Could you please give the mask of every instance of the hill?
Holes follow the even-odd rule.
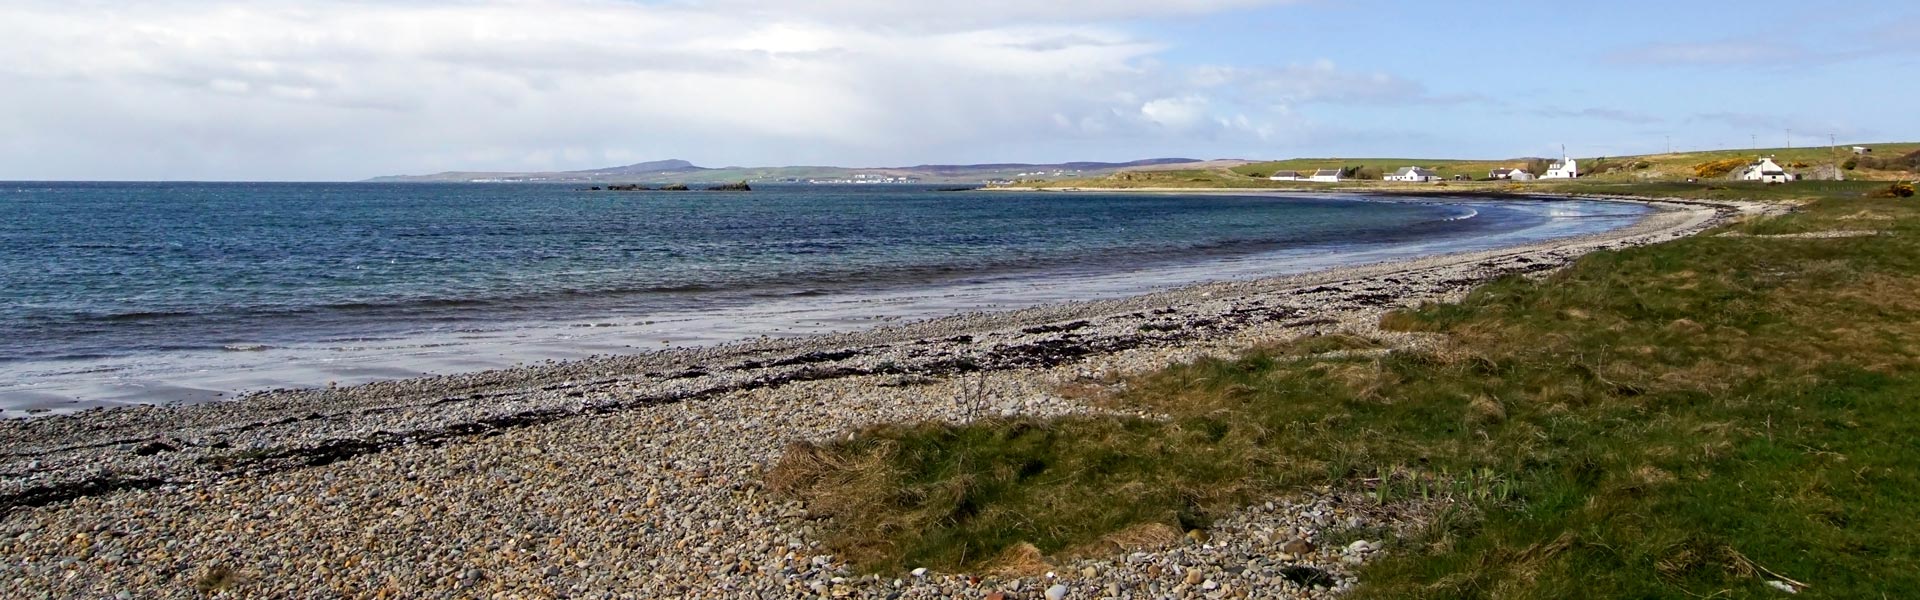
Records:
[[[1001,181],[1096,177],[1134,168],[1164,168],[1170,165],[1201,164],[1199,160],[1182,158],[1157,158],[1127,162],[1074,162],[1050,164],[1006,163],[963,165],[922,165],[902,167],[854,168],[823,166],[747,167],[706,168],[678,159],[646,162],[591,170],[547,172],[503,172],[455,171],[426,175],[403,175],[376,177],[366,181],[384,183],[514,182],[605,183],[649,183],[794,182],[982,183]]]

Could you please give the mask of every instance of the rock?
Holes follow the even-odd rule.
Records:
[[[1048,600],[1062,600],[1068,596],[1070,590],[1067,586],[1060,584],[1056,584],[1046,589],[1045,596]]]
[[[1361,554],[1373,551],[1376,548],[1374,544],[1365,540],[1358,540],[1353,542],[1347,547],[1347,552],[1355,554]]]
[[[1311,553],[1316,550],[1316,546],[1310,541],[1303,539],[1294,539],[1282,544],[1280,550],[1285,553],[1297,556],[1303,556]]]
[[[923,567],[913,569],[910,573],[913,577],[920,578],[924,578],[927,574],[929,569]]]
[[[659,188],[659,191],[688,191],[692,188],[684,184],[670,184]]]
[[[747,192],[752,190],[748,183],[744,180],[736,183],[724,184],[713,186],[706,188],[707,191]]]
[[[1187,585],[1198,585],[1204,581],[1204,577],[1198,569],[1192,569],[1188,570],[1184,580]]]
[[[1210,536],[1206,531],[1195,529],[1187,532],[1187,537],[1195,543],[1204,544],[1210,540]]]

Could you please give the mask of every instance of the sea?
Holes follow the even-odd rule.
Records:
[[[1488,249],[1604,231],[1633,223],[1647,208],[1612,202],[1298,194],[1218,195],[955,191],[904,185],[762,185],[750,192],[605,192],[554,184],[166,183],[0,183],[0,418],[121,405],[216,401],[259,390],[338,385],[768,337],[816,335],[949,314],[1132,295],[1206,281],[1256,278],[1432,254]]]

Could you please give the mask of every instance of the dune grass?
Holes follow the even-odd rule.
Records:
[[[1092,400],[1169,419],[1091,417],[884,426],[827,445],[796,445],[770,477],[773,488],[834,517],[833,544],[867,569],[889,572],[920,566],[954,569],[989,567],[1024,542],[1053,558],[1112,549],[1114,538],[1143,527],[1204,528],[1212,516],[1271,495],[1318,485],[1355,487],[1378,478],[1381,501],[1440,492],[1460,506],[1421,534],[1391,542],[1388,558],[1364,568],[1359,597],[1741,597],[1779,594],[1767,581],[1804,582],[1799,598],[1920,598],[1920,543],[1911,536],[1920,502],[1920,248],[1920,202],[1856,198],[1852,193],[1819,199],[1794,214],[1730,227],[1742,236],[1704,235],[1649,247],[1593,254],[1543,280],[1509,277],[1480,287],[1463,301],[1389,314],[1383,327],[1434,333],[1445,340],[1435,351],[1345,352],[1378,345],[1361,337],[1317,337],[1249,351],[1239,358],[1170,366]],[[1877,235],[1816,240],[1775,235],[1838,230],[1869,231]]]

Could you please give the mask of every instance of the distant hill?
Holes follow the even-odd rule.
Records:
[[[1051,164],[1007,163],[967,165],[923,165],[903,167],[861,168],[814,166],[704,168],[684,160],[661,160],[590,170],[547,172],[498,172],[456,171],[425,175],[405,175],[376,177],[366,181],[386,183],[485,182],[641,183],[784,182],[816,182],[981,183],[996,181],[1037,180],[1095,177],[1135,168],[1164,168],[1170,165],[1197,164],[1203,161],[1184,158],[1157,158],[1127,162],[1074,162]]]

